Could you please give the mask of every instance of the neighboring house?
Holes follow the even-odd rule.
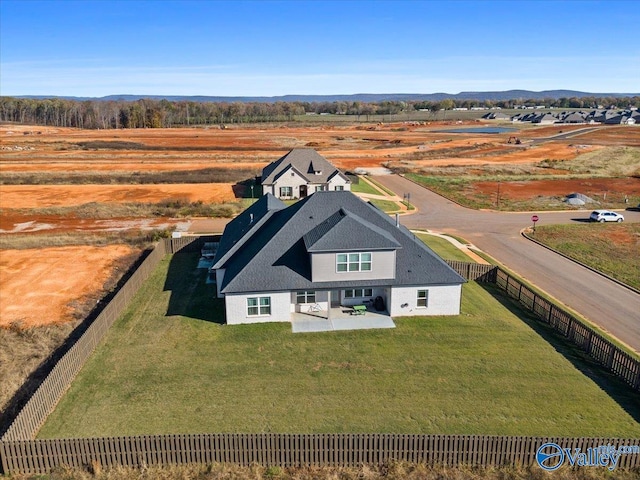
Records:
[[[632,125],[636,123],[634,118],[629,114],[625,113],[626,114],[621,114],[610,117],[606,119],[604,123],[607,124],[625,124]]]
[[[545,113],[547,114],[541,114],[536,116],[532,121],[532,123],[543,124],[552,124],[558,121],[557,117],[549,113]]]
[[[313,149],[298,148],[292,150],[284,156],[263,169],[261,178],[261,182],[264,194],[269,193],[281,199],[303,198],[317,191],[333,191],[350,190],[350,179]]]
[[[586,120],[587,114],[583,112],[571,112],[573,113],[568,113],[562,117],[561,122],[562,123],[586,123]]]
[[[291,322],[294,312],[307,312],[310,305],[318,307],[328,318],[331,308],[361,304],[381,296],[387,312],[392,316],[439,315],[456,315],[460,313],[461,287],[465,280],[404,227],[370,204],[361,200],[350,192],[333,191],[316,193],[288,207],[269,192],[227,225],[214,260],[218,296],[224,297],[227,323]]]
[[[508,115],[500,112],[491,112],[482,116],[481,118],[488,120],[509,120],[512,118]]]

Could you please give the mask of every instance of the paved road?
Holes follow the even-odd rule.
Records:
[[[584,128],[573,130],[563,133],[559,133],[548,137],[536,138],[532,139],[532,143],[541,143],[553,140],[559,140],[568,139],[591,132],[602,127],[587,127]]]
[[[458,205],[397,175],[375,176],[376,180],[401,196],[406,193],[411,193],[411,202],[418,207],[418,213],[402,217],[402,223],[409,228],[426,228],[459,235],[500,261],[506,266],[616,337],[636,351],[640,353],[640,295],[607,279],[524,238],[519,233],[522,228],[531,225],[531,213],[505,213],[471,210]],[[544,212],[538,214],[540,218],[538,225],[573,222],[587,219],[589,212]],[[640,222],[640,212],[625,211],[625,221]]]

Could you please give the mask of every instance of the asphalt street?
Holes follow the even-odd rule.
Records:
[[[409,193],[411,201],[417,208],[417,213],[401,217],[401,222],[409,228],[424,228],[459,235],[553,297],[576,311],[636,351],[640,353],[640,295],[614,282],[523,237],[520,233],[523,228],[532,225],[531,219],[532,213],[511,213],[473,210],[462,207],[402,177],[395,175],[386,175],[373,178],[400,196]],[[539,219],[537,225],[568,223],[586,220],[591,210],[578,212],[537,212]],[[625,221],[640,222],[640,212],[624,211]]]

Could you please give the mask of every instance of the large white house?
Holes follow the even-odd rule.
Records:
[[[380,296],[390,316],[455,315],[460,313],[461,287],[465,280],[408,230],[372,205],[361,200],[350,192],[333,191],[316,193],[288,207],[280,200],[267,193],[227,225],[214,260],[218,296],[224,297],[227,323],[290,322],[295,312],[306,312],[311,304],[329,315],[332,308],[370,303],[374,299]]]
[[[350,190],[350,179],[313,149],[305,148],[298,148],[292,150],[281,158],[265,167],[262,172],[261,181],[263,193],[270,193],[275,196],[282,199],[303,198],[317,191],[337,191]]]

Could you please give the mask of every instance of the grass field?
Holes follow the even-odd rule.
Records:
[[[370,199],[369,202],[379,209],[386,213],[391,213],[401,211],[401,208],[399,204],[395,202],[390,200]]]
[[[523,467],[504,466],[498,467],[481,467],[463,466],[454,468],[440,465],[433,466],[422,463],[415,464],[404,462],[385,462],[373,465],[366,464],[355,467],[286,467],[253,465],[246,467],[227,464],[200,465],[196,464],[159,466],[145,466],[141,468],[133,468],[116,466],[101,468],[90,467],[90,469],[62,467],[55,469],[51,476],[12,475],[11,480],[185,480],[189,479],[206,480],[398,480],[545,480],[549,478],[556,480],[634,480],[638,480],[639,469],[625,470],[618,468],[612,472],[598,468],[584,468],[574,469],[563,467],[553,472],[552,476],[537,466]]]
[[[351,191],[355,193],[362,193],[376,195],[382,195],[383,193],[362,177],[360,177],[359,183],[351,183]]]
[[[432,235],[424,234],[417,234],[415,235],[425,243],[442,258],[448,260],[453,260],[467,262],[472,262],[472,259],[462,251],[455,247],[449,242],[443,238]],[[463,241],[460,243],[464,243],[464,239]]]
[[[640,290],[640,257],[639,253],[640,235],[640,224],[624,224],[585,224],[563,225],[549,225],[538,227],[532,237],[572,258]]]
[[[383,432],[637,437],[640,433],[640,400],[621,385],[582,361],[580,354],[558,343],[542,328],[520,317],[510,301],[496,299],[475,282],[464,285],[462,314],[454,317],[399,318],[396,329],[292,335],[289,324],[222,325],[222,303],[211,298],[213,290],[204,283],[205,270],[196,271],[197,255],[182,254],[164,260],[94,354],[40,432],[40,438],[194,432]]]

